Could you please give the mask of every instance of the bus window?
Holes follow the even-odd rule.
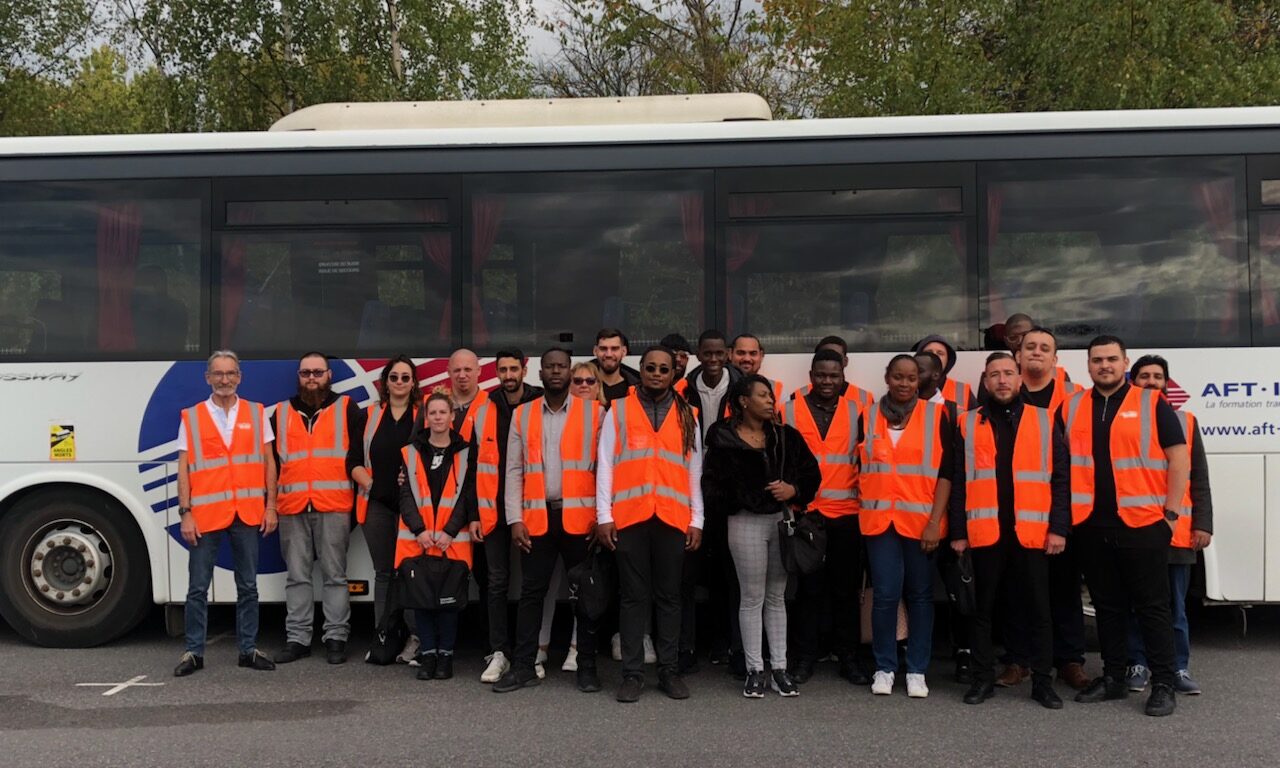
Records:
[[[1243,162],[1225,159],[1142,159],[996,163],[982,167],[986,222],[985,325],[1000,322],[1011,312],[1025,312],[1054,329],[1063,347],[1083,347],[1095,334],[1112,333],[1139,347],[1192,347],[1248,344],[1247,267],[1244,235]]]
[[[104,359],[109,357],[171,359],[201,355],[201,292],[202,199],[189,188],[158,184],[76,183],[0,184],[0,359]]]
[[[1261,327],[1260,337],[1256,343],[1263,345],[1272,345],[1280,343],[1280,211],[1268,211],[1258,214],[1257,238],[1259,258],[1258,303]]]
[[[826,334],[842,335],[855,351],[887,351],[907,349],[920,338],[935,333],[943,335],[959,348],[977,348],[978,342],[968,287],[964,223],[934,220],[860,221],[835,223],[807,222],[728,226],[724,235],[730,335],[748,331],[760,337],[769,352],[808,352]]]
[[[388,231],[342,229],[334,231],[248,231],[222,234],[220,245],[220,343],[247,355],[292,357],[298,349],[317,348],[337,354],[389,355],[403,352],[420,356],[447,352],[453,340],[448,327],[451,286],[452,240],[448,230]]]
[[[491,348],[514,345],[536,349],[560,342],[580,350],[590,348],[599,327],[620,327],[628,333],[634,353],[672,331],[695,336],[704,323],[704,272],[709,239],[705,233],[708,195],[701,190],[702,178],[695,174],[612,174],[603,178],[563,174],[513,180],[509,183],[488,181],[470,199],[472,236],[470,257],[475,287],[471,296],[470,337],[477,346]]]

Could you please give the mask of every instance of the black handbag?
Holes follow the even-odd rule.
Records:
[[[791,575],[806,575],[811,574],[822,568],[825,562],[827,546],[827,535],[824,517],[819,513],[802,514],[797,518],[789,507],[784,509],[783,516],[778,523],[781,553],[784,569]]]
[[[611,552],[594,541],[589,547],[586,558],[567,572],[567,577],[569,588],[569,597],[586,618],[596,620],[605,615],[616,594],[616,566]]]
[[[958,615],[966,617],[973,616],[976,612],[976,597],[972,559],[967,548],[963,553],[947,559],[944,563],[943,576],[949,599]]]
[[[423,554],[405,559],[398,568],[400,587],[400,597],[403,607],[431,611],[442,610],[457,611],[466,607],[469,599],[469,569],[465,562],[450,558]]]
[[[393,576],[384,605],[383,613],[379,618],[374,639],[364,658],[366,663],[382,666],[392,665],[403,648],[409,636],[409,632],[403,618],[403,607],[399,602],[397,581]]]

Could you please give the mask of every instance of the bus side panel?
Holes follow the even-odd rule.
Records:
[[[1269,601],[1280,601],[1280,455],[1267,456],[1266,496],[1265,541],[1265,549],[1268,554],[1265,558],[1265,598]]]
[[[1253,455],[1210,455],[1208,459],[1213,487],[1226,492],[1215,492],[1214,538],[1211,546],[1205,550],[1206,596],[1209,600],[1258,601],[1264,598],[1265,527],[1264,504],[1264,488],[1276,488],[1276,473],[1280,472],[1280,457]],[[1280,506],[1267,501],[1266,506]]]

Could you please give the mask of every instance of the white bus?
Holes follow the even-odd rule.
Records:
[[[1157,350],[1170,360],[1176,401],[1199,416],[1210,458],[1217,516],[1214,543],[1204,554],[1204,597],[1219,603],[1280,602],[1280,356],[1280,189],[1280,108],[794,121],[771,121],[749,100],[724,114],[745,120],[690,123],[650,115],[609,125],[563,125],[545,108],[536,126],[338,130],[296,116],[286,127],[312,129],[245,134],[0,139],[0,397],[5,405],[0,455],[0,613],[23,637],[45,645],[78,646],[107,641],[133,627],[151,604],[180,604],[186,589],[186,550],[177,533],[175,438],[180,409],[205,397],[204,360],[213,349],[234,348],[245,358],[242,396],[272,405],[293,393],[297,354],[315,348],[334,355],[335,389],[369,402],[382,360],[403,351],[416,357],[427,380],[443,380],[446,353],[465,345],[488,357],[505,346],[533,355],[554,343],[588,355],[598,327],[621,327],[635,350],[675,330],[691,338],[702,328],[755,333],[767,348],[764,373],[799,387],[816,340],[837,333],[852,344],[849,379],[879,392],[887,357],[936,332],[963,351],[955,376],[975,383],[990,328],[1017,310],[1056,330],[1071,378],[1087,382],[1082,346],[1098,332],[1119,334],[1136,355]],[[261,598],[282,600],[284,579],[278,548],[270,541],[262,550]],[[372,580],[367,551],[358,534],[352,542],[350,575],[357,594]],[[215,602],[234,600],[232,573],[220,567],[212,587]]]

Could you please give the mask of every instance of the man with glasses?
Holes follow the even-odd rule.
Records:
[[[185,606],[186,648],[173,674],[183,677],[202,669],[207,627],[207,598],[221,541],[230,539],[237,594],[236,623],[240,666],[263,671],[273,670],[276,664],[256,647],[258,620],[257,564],[260,535],[268,535],[277,528],[276,497],[276,466],[270,444],[275,438],[263,405],[240,399],[236,392],[242,376],[237,355],[229,350],[218,350],[209,358],[205,377],[212,390],[211,398],[182,411],[177,437],[180,532],[189,549],[188,566],[189,583]]]
[[[350,397],[331,392],[331,374],[325,354],[310,352],[300,358],[296,395],[275,405],[274,430],[278,440],[272,445],[279,468],[278,501],[281,552],[286,566],[286,645],[274,658],[275,663],[288,663],[311,655],[314,614],[313,567],[318,561],[322,578],[323,638],[328,664],[346,662],[346,645],[350,631],[350,609],[346,570],[354,491],[345,466],[350,441],[359,439],[360,409]]]

